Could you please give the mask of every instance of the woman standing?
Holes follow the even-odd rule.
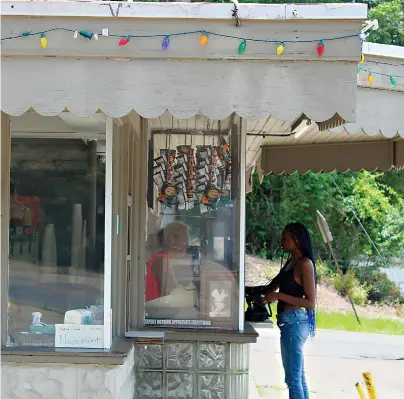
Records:
[[[289,390],[289,399],[309,399],[309,393],[305,378],[303,348],[308,336],[315,334],[315,320],[314,313],[316,293],[316,275],[315,266],[310,235],[306,227],[300,223],[290,223],[283,229],[281,244],[283,252],[290,254],[288,260],[278,275],[274,278],[265,291],[264,303],[278,301],[277,310],[277,323],[281,333],[281,348],[282,360],[285,373],[285,381]],[[274,291],[279,288],[278,293]]]

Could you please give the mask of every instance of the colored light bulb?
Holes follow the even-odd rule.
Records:
[[[121,38],[118,44],[119,46],[123,46],[127,44],[129,42],[130,38],[130,36],[125,36]]]
[[[83,37],[87,38],[87,39],[91,40],[93,36],[93,33],[87,31],[81,30],[78,33]]]
[[[397,82],[395,78],[392,76],[390,76],[390,82],[393,86],[397,86]]]
[[[363,54],[361,54],[361,58],[359,63],[362,64],[364,64],[365,60],[365,58]]]
[[[169,36],[165,36],[162,42],[162,46],[161,44],[162,50],[166,50],[169,46],[169,41],[170,43]]]
[[[284,48],[284,44],[283,42],[277,47],[276,51],[277,55],[279,55],[283,54],[285,47]]]
[[[206,45],[208,41],[208,37],[206,33],[205,33],[201,36],[200,41],[200,45],[202,46]]]
[[[243,40],[240,44],[238,48],[238,54],[241,54],[239,55],[243,54],[246,48],[247,43],[246,40]]]
[[[48,41],[44,33],[41,33],[40,39],[40,43],[43,49],[47,48],[48,42]]]
[[[323,55],[324,51],[324,45],[323,41],[320,41],[318,44],[317,48],[317,52],[320,57]]]
[[[359,76],[361,69],[359,65],[357,65],[357,66],[357,73]]]
[[[371,85],[373,82],[374,78],[372,74],[370,73],[369,73],[368,77],[368,81]]]
[[[29,36],[32,34],[28,31],[24,31],[26,32],[22,32],[22,36],[25,37]]]

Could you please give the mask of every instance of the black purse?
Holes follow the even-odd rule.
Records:
[[[256,322],[262,322],[273,316],[272,315],[272,311],[270,306],[268,304],[269,314],[266,307],[266,306],[261,303],[264,292],[267,287],[265,284],[261,286],[251,287],[245,287],[245,296],[246,302],[248,306],[245,312],[245,321]]]

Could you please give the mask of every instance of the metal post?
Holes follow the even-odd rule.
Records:
[[[113,219],[113,184],[112,180],[113,174],[113,140],[114,122],[113,118],[108,117],[106,124],[106,160],[105,183],[105,238],[104,271],[104,348],[109,349],[112,342],[112,311],[111,296],[112,264],[112,241]]]
[[[2,319],[1,328],[1,344],[5,345],[7,341],[8,323],[8,275],[9,269],[8,265],[9,249],[9,227],[10,175],[11,140],[10,117],[1,111],[0,140],[0,226],[0,255],[1,289],[1,315]]]
[[[240,117],[238,125],[239,143],[239,157],[240,161],[238,170],[239,172],[239,221],[239,265],[239,330],[244,331],[244,318],[245,284],[245,245],[246,235],[245,231],[246,225],[246,120]]]
[[[338,272],[342,277],[343,275],[342,270],[341,270],[335,254],[329,240],[327,240],[327,242],[330,252],[332,256]],[[361,325],[361,323],[355,307],[353,302],[349,290],[347,294],[350,303],[354,312],[356,318],[359,325]]]

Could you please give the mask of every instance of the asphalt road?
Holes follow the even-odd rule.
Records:
[[[315,339],[306,343],[306,372],[312,399],[360,399],[355,387],[355,383],[362,381],[362,372],[368,371],[372,372],[376,387],[378,399],[404,399],[404,336],[392,336],[372,334],[339,332],[331,331],[318,331]],[[257,344],[251,345],[250,362],[250,367],[254,381],[261,397],[275,399],[288,399],[287,391],[283,382],[284,376],[280,358],[279,335],[277,328],[257,328],[260,335]]]

